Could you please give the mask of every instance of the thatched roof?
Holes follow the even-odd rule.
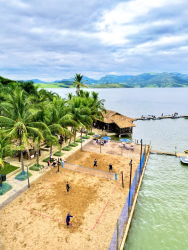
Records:
[[[120,128],[135,127],[135,124],[133,124],[133,121],[136,119],[128,117],[120,114],[120,113],[114,111],[108,110],[107,111],[106,115],[104,112],[103,115],[104,119],[103,122],[108,124],[113,123],[114,123]]]

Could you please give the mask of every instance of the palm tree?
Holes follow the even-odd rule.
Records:
[[[80,74],[76,74],[74,78],[73,77],[73,82],[72,82],[75,87],[76,87],[76,91],[77,95],[79,95],[80,87],[89,87],[83,83],[87,81],[88,80],[82,81],[82,80],[84,76]]]
[[[12,154],[12,145],[10,141],[11,140],[6,140],[3,136],[2,132],[1,131],[0,138],[0,187],[2,187],[1,169],[4,167],[4,163],[3,159],[4,157]]]
[[[70,120],[73,121],[72,124],[73,131],[74,135],[74,142],[76,138],[76,130],[80,128],[87,128],[91,123],[92,125],[92,119],[90,116],[91,113],[89,108],[86,105],[85,108],[82,104],[82,100],[83,98],[75,96],[71,101],[70,103],[69,101],[70,114],[69,114],[71,118]]]
[[[2,94],[5,101],[0,104],[1,115],[0,118],[0,126],[5,128],[5,132],[6,134],[5,139],[17,139],[19,142],[19,149],[21,152],[21,157],[22,173],[24,174],[23,152],[25,149],[29,155],[28,141],[29,137],[37,136],[41,138],[43,137],[42,130],[50,132],[50,131],[44,122],[36,121],[36,118],[40,110],[37,110],[31,107],[31,105],[29,101],[28,94],[23,90],[17,88],[11,92],[7,94]]]

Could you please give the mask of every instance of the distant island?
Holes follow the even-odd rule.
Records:
[[[188,87],[188,74],[183,74],[175,72],[171,73],[164,72],[162,73],[145,73],[137,75],[107,75],[103,77],[98,80],[90,78],[86,76],[83,77],[84,82],[86,80],[85,84],[90,88],[165,88],[184,87]],[[53,82],[45,82],[38,79],[31,79],[27,81],[32,81],[36,84],[41,88],[73,88],[72,83],[72,79],[68,79],[56,80]],[[3,78],[4,79],[9,80],[0,76],[0,81],[1,83]]]

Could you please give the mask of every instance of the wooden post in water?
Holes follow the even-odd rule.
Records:
[[[124,186],[123,175],[123,171],[121,171],[122,177],[122,188],[124,188]]]
[[[132,173],[132,158],[129,164],[130,166],[130,176],[129,189],[129,191],[131,187],[131,183]]]
[[[119,219],[117,219],[117,242],[116,249],[119,250]]]

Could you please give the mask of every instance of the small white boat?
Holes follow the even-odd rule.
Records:
[[[182,157],[184,156],[180,157],[181,162],[185,164],[188,164],[188,156],[186,157]]]

